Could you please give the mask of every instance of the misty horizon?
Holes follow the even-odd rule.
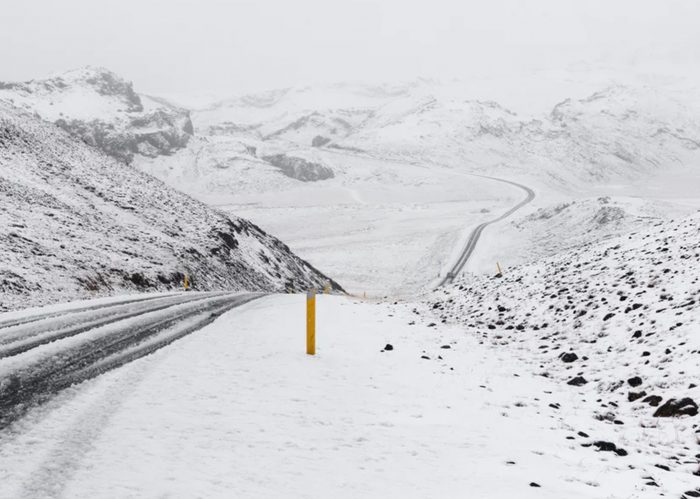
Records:
[[[700,52],[700,35],[694,24],[700,16],[700,3],[678,0],[670,2],[640,1],[568,3],[549,0],[526,6],[514,0],[502,0],[485,5],[477,2],[459,3],[444,1],[408,5],[392,0],[380,3],[357,0],[343,3],[308,0],[293,5],[246,1],[166,2],[158,1],[97,4],[84,0],[57,3],[46,1],[31,4],[10,4],[0,22],[0,58],[6,62],[0,72],[0,81],[26,81],[89,65],[104,67],[134,82],[144,94],[231,96],[274,89],[346,82],[378,84],[427,79],[509,78],[551,71],[592,72],[603,70],[624,74],[660,74],[675,78],[697,78]]]

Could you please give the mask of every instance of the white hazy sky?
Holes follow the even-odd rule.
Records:
[[[685,0],[247,0],[4,0],[0,14],[0,81],[26,80],[89,64],[105,66],[134,81],[139,90],[156,93],[237,93],[277,87],[336,81],[395,81],[423,77],[444,78],[510,73],[534,69],[554,69],[583,64],[648,70],[662,64],[693,71],[700,67],[700,0]]]

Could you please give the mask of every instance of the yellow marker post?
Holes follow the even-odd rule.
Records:
[[[189,290],[189,279],[187,274],[185,274],[184,277],[184,287],[185,291]]]
[[[315,289],[307,292],[307,333],[306,340],[307,338],[306,353],[310,355],[315,355],[315,310],[316,296]]]
[[[324,288],[324,294],[330,294],[331,288],[331,287],[330,283],[327,283]]]

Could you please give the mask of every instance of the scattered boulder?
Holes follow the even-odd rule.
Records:
[[[647,403],[651,406],[653,407],[657,407],[660,403],[662,401],[662,397],[657,395],[651,395],[643,399],[643,402]]]
[[[681,399],[670,399],[655,411],[653,415],[655,417],[673,417],[685,415],[694,416],[698,414],[698,405],[690,398],[686,397]]]
[[[384,348],[385,351],[392,351],[394,348],[392,344],[389,344],[387,343]]]
[[[642,392],[628,392],[628,402],[632,402],[646,396],[648,394],[644,391],[640,391]]]
[[[628,455],[627,451],[621,448],[618,448],[615,444],[611,442],[601,441],[597,441],[592,444],[600,451],[607,452],[614,452],[620,456],[624,456]]]
[[[575,386],[581,386],[587,383],[587,381],[584,377],[580,376],[576,376],[578,377],[573,378],[567,382],[568,385]]]
[[[626,381],[628,382],[630,386],[635,387],[639,386],[642,384],[642,380],[640,377],[636,376],[631,378],[630,378]]]
[[[570,363],[575,361],[579,358],[578,357],[574,352],[568,352],[560,355],[560,359],[564,362],[566,363]]]

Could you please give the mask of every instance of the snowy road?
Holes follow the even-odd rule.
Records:
[[[587,499],[680,497],[680,493],[698,487],[688,465],[672,460],[681,445],[676,432],[691,432],[692,419],[632,424],[633,412],[626,413],[624,426],[592,417],[596,390],[573,387],[541,375],[540,360],[523,362],[516,351],[486,342],[459,325],[431,324],[435,316],[412,303],[375,304],[340,296],[317,296],[317,356],[305,355],[304,295],[269,295],[232,310],[204,328],[154,353],[63,391],[0,434],[0,497],[5,498],[244,498],[460,498]],[[591,443],[600,440],[612,441],[630,451],[627,456],[597,451]],[[681,461],[691,461],[693,447]],[[669,472],[653,465],[671,465]]]
[[[180,293],[123,299],[106,303],[78,306],[52,312],[41,312],[0,320],[0,429],[7,426],[31,408],[43,402],[61,390],[146,355],[209,324],[221,315],[235,307],[262,296],[257,293]]]
[[[521,189],[526,192],[526,196],[523,200],[495,219],[481,223],[471,233],[464,248],[461,253],[457,261],[440,282],[438,287],[453,282],[454,278],[461,272],[474,251],[484,229],[490,225],[497,223],[505,219],[532,201],[535,197],[535,192],[530,188],[524,185],[509,180],[493,177],[478,175],[473,175],[480,177],[489,179],[511,185]]]

